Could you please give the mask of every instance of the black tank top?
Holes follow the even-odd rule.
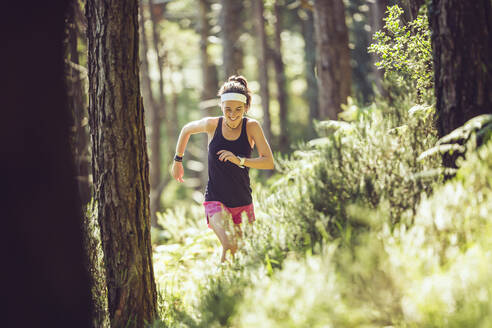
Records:
[[[217,152],[223,149],[228,150],[237,156],[250,158],[252,149],[248,140],[246,129],[247,118],[243,117],[241,131],[239,138],[233,141],[225,139],[222,133],[222,123],[223,117],[220,117],[218,124],[213,137],[208,147],[208,170],[209,178],[205,192],[205,201],[219,201],[228,207],[237,207],[251,204],[252,200],[249,173],[249,167],[241,168],[235,164],[228,161],[219,161]]]

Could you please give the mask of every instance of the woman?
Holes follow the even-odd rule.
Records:
[[[254,209],[252,200],[249,173],[249,168],[264,169],[274,169],[274,162],[272,152],[260,124],[256,120],[244,117],[250,107],[251,101],[251,93],[248,87],[246,79],[242,76],[231,76],[221,87],[217,95],[221,97],[221,108],[223,116],[217,117],[208,117],[187,123],[182,129],[178,139],[172,171],[173,176],[178,182],[183,182],[184,169],[182,163],[182,158],[190,135],[200,133],[208,133],[208,170],[209,178],[206,189],[204,206],[208,225],[215,232],[223,247],[221,263],[225,261],[227,250],[230,250],[233,258],[237,248],[237,238],[228,238],[224,226],[231,217],[238,237],[242,237],[242,232],[240,228],[242,212],[246,213],[251,224],[255,220]],[[255,158],[250,157],[252,150],[256,144],[259,156]]]

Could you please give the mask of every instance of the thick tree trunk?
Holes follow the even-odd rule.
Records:
[[[275,76],[277,88],[277,97],[279,104],[279,121],[280,125],[279,148],[283,151],[287,151],[289,146],[289,142],[287,128],[288,97],[286,89],[286,81],[284,65],[282,58],[281,47],[282,18],[282,12],[281,5],[278,0],[275,0],[274,9],[275,22],[274,27],[275,41],[275,45],[273,53],[273,60],[276,74]]]
[[[314,119],[319,117],[318,92],[318,87],[315,74],[316,62],[316,48],[314,32],[314,21],[312,8],[307,8],[300,12],[302,22],[302,33],[305,45],[304,49],[305,67],[305,73],[307,84],[307,88],[305,96],[309,105],[309,117],[310,137],[312,138],[316,136],[313,121]]]
[[[257,52],[256,50],[258,65],[258,75],[260,86],[260,90],[261,104],[263,112],[263,129],[267,140],[272,140],[270,109],[269,102],[270,104],[270,95],[268,79],[268,61],[267,40],[265,30],[265,25],[263,0],[253,0],[253,11],[255,32],[257,36],[256,40]]]
[[[240,71],[243,67],[243,53],[240,41],[240,36],[242,27],[241,20],[242,19],[241,14],[244,8],[242,2],[243,1],[231,0],[221,0],[222,10],[221,9],[220,20],[223,49],[223,63],[224,81],[231,75],[236,74],[240,74]]]
[[[126,327],[128,322],[130,327],[144,327],[144,321],[153,322],[156,318],[157,297],[153,271],[150,232],[149,193],[149,170],[145,135],[143,102],[140,95],[138,57],[138,0],[123,0],[109,4],[100,0],[88,0],[86,8],[88,22],[89,58],[89,120],[91,131],[93,150],[93,171],[95,190],[95,196],[98,206],[98,220],[100,224],[108,289],[108,304],[111,323],[112,327]]]
[[[454,0],[433,0],[429,9],[429,24],[432,30],[431,39],[433,50],[434,73],[437,119],[438,130],[441,137],[462,125],[468,120],[483,113],[492,113],[492,99],[491,95],[492,81],[492,6],[491,0],[464,1]]]
[[[69,4],[69,8],[67,12],[66,27],[67,38],[66,49],[66,75],[68,102],[68,107],[72,117],[71,140],[71,146],[76,172],[76,177],[81,202],[83,209],[81,214],[84,247],[86,252],[91,294],[93,306],[91,310],[92,328],[109,328],[110,326],[107,308],[107,291],[105,275],[100,254],[102,253],[99,224],[90,215],[86,215],[85,209],[91,198],[91,188],[89,181],[90,154],[89,149],[89,132],[87,121],[86,97],[85,86],[81,83],[87,79],[87,69],[79,65],[78,40],[80,33],[77,17],[82,16],[78,1],[72,0]]]
[[[351,90],[351,74],[350,57],[348,45],[348,33],[345,21],[345,14],[344,5],[342,0],[314,0],[314,18],[316,38],[316,53],[319,97],[320,119],[338,119],[338,114],[341,110],[341,104],[346,102]]]
[[[3,44],[0,59],[3,64],[0,88],[2,95],[2,127],[0,131],[1,160],[0,165],[2,192],[1,201],[3,234],[0,243],[2,251],[2,313],[1,326],[6,327],[91,327],[91,305],[89,276],[86,270],[87,260],[83,248],[82,221],[82,211],[75,179],[75,169],[69,142],[70,117],[64,82],[63,32],[64,28],[64,15],[67,2],[44,2],[28,1],[9,3],[0,22],[0,33]]]

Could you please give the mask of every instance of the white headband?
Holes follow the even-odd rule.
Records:
[[[247,101],[247,97],[245,95],[238,93],[225,93],[221,95],[221,102],[232,100],[240,101],[244,103],[248,102]]]

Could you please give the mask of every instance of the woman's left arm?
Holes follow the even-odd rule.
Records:
[[[255,120],[251,120],[251,124],[250,129],[251,136],[257,146],[259,157],[255,158],[245,158],[244,166],[251,167],[249,168],[264,169],[270,170],[274,169],[274,164],[273,155],[270,147],[264,135],[261,125]],[[235,155],[230,152],[225,150],[221,150],[216,154],[219,154],[219,160],[227,160],[239,166],[240,160]]]

